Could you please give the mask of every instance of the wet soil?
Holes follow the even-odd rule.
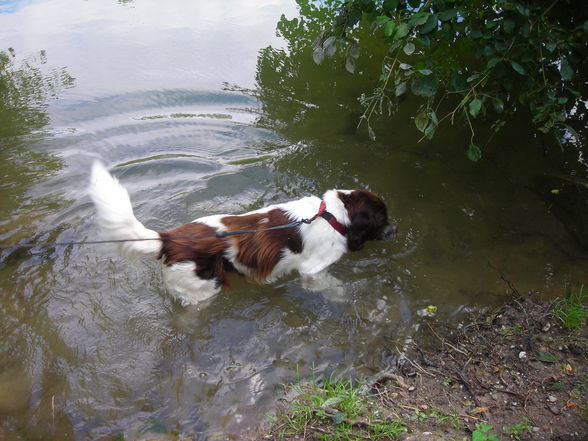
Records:
[[[376,439],[422,440],[539,440],[577,441],[588,440],[588,331],[585,325],[573,331],[564,328],[553,312],[553,302],[518,297],[499,309],[472,316],[469,323],[446,327],[440,326],[433,317],[426,318],[407,351],[401,351],[395,368],[378,376],[368,384],[365,409],[373,413],[348,422],[350,439],[359,439],[353,426],[368,426],[375,421],[401,421],[406,430],[394,437],[380,437]],[[289,412],[293,403],[285,403],[272,427],[259,436],[259,440],[297,440],[331,439],[336,422],[328,418],[316,419],[299,433],[284,430],[281,417]],[[374,432],[363,431],[365,439],[375,439]]]

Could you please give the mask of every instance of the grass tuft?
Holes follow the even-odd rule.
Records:
[[[315,381],[310,384],[298,385],[292,387],[298,392],[298,396],[287,410],[277,415],[273,426],[278,428],[278,439],[302,433],[312,433],[316,439],[325,440],[345,440],[349,441],[393,439],[399,437],[406,429],[401,420],[392,420],[384,417],[382,412],[373,401],[369,399],[365,383],[348,379],[338,379],[332,374],[323,379],[322,385]]]
[[[586,324],[588,317],[588,308],[585,302],[587,296],[584,290],[584,285],[580,285],[579,289],[576,293],[573,287],[569,288],[569,292],[565,293],[563,298],[556,302],[553,309],[555,316],[561,320],[565,328],[570,329],[577,329]]]

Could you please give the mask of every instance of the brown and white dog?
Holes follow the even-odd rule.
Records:
[[[389,224],[386,206],[379,197],[365,190],[328,190],[322,199],[312,196],[289,202],[273,205],[240,215],[216,215],[203,217],[167,232],[159,233],[143,226],[134,215],[128,193],[100,162],[93,165],[89,193],[96,207],[98,224],[105,240],[135,240],[118,243],[122,254],[128,257],[152,254],[162,260],[164,281],[170,294],[184,305],[198,303],[214,295],[227,285],[227,274],[236,273],[250,277],[261,283],[268,283],[289,272],[298,271],[301,275],[312,277],[334,263],[347,251],[356,251],[361,249],[365,241],[387,239],[395,235],[397,229]],[[271,229],[295,222],[295,226]],[[244,234],[234,232],[254,230]]]

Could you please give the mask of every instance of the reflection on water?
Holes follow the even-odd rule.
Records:
[[[76,63],[66,71],[82,72],[83,85],[65,92],[71,98],[49,102],[67,82],[52,90],[45,63],[18,64],[8,51],[9,70],[41,87],[28,93],[11,90],[21,107],[0,107],[8,116],[0,120],[3,188],[0,218],[2,244],[34,240],[96,239],[92,207],[85,193],[88,168],[95,159],[102,160],[130,191],[137,217],[153,230],[166,230],[206,214],[241,212],[332,188],[367,187],[384,197],[401,232],[396,242],[369,244],[362,252],[346,255],[331,271],[345,286],[344,297],[303,290],[296,275],[264,287],[241,279],[202,308],[181,308],[164,293],[157,261],[126,263],[108,246],[39,248],[2,251],[0,262],[0,438],[4,440],[133,439],[182,433],[195,439],[238,439],[258,425],[282,393],[279,385],[336,369],[370,375],[391,365],[404,341],[423,319],[438,324],[458,322],[466,310],[500,303],[509,290],[500,277],[510,279],[520,291],[557,292],[564,283],[578,281],[586,262],[569,236],[525,186],[526,173],[503,173],[505,162],[502,156],[474,165],[445,146],[460,141],[460,127],[438,133],[434,142],[417,146],[414,131],[400,120],[390,120],[376,144],[355,134],[358,85],[348,73],[325,65],[316,73],[303,27],[317,24],[283,19],[278,27],[288,46],[284,50],[264,43],[255,72],[232,62],[232,52],[217,51],[207,62],[217,75],[215,88],[195,74],[192,87],[186,87],[184,74],[203,60],[164,58],[170,40],[184,41],[186,28],[149,21],[164,39],[150,42],[149,52],[162,58],[161,68],[179,75],[162,76],[147,67],[137,78],[136,88],[128,77],[109,76],[105,88]],[[221,83],[246,74],[258,81],[254,96],[219,91]],[[137,1],[125,7],[110,1],[109,5],[132,17],[143,17],[155,4]],[[143,50],[141,39],[127,41],[120,51],[105,37],[113,61],[123,59],[130,49]],[[79,50],[68,38],[79,35],[76,25],[52,46],[61,53]],[[438,305],[439,313],[434,319],[419,318],[416,312],[428,304]],[[269,1],[239,15],[268,17]],[[165,13],[184,24],[183,9],[172,1]],[[111,38],[130,29],[115,15]],[[58,1],[33,4],[42,12],[62,4]],[[221,17],[207,26],[228,32]],[[514,133],[505,132],[504,143],[521,142]],[[347,84],[336,97],[331,91],[333,83]],[[157,87],[144,87],[147,75],[157,79]],[[231,38],[235,42],[241,29],[233,23]],[[82,11],[97,11],[88,2],[78,5]],[[262,23],[273,32],[275,17]],[[62,19],[76,24],[73,14]],[[100,14],[98,23],[110,21]]]
[[[75,359],[73,352],[61,338],[59,325],[52,321],[45,310],[49,292],[47,274],[52,272],[51,251],[38,249],[28,251],[4,249],[0,261],[0,336],[0,349],[2,356],[0,363],[0,414],[5,416],[1,433],[3,439],[73,439],[73,432],[69,417],[62,409],[62,400],[55,401],[57,391],[68,389],[67,375],[60,369],[60,359]],[[25,238],[54,239],[63,227],[48,232],[42,225],[50,214],[64,205],[61,198],[47,194],[35,196],[29,192],[31,184],[43,182],[59,172],[63,164],[60,159],[36,147],[43,138],[42,131],[49,121],[46,111],[49,101],[62,89],[73,86],[73,78],[63,69],[42,70],[47,61],[44,50],[37,56],[26,58],[17,66],[15,51],[0,51],[0,172],[1,176],[0,235],[3,244],[16,243]]]

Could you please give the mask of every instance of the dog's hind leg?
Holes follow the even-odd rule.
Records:
[[[191,305],[196,305],[208,299],[218,293],[221,289],[216,280],[217,279],[203,279],[198,277],[195,272],[196,263],[187,261],[177,263],[170,265],[163,265],[162,273],[165,285],[169,293],[184,306]]]

